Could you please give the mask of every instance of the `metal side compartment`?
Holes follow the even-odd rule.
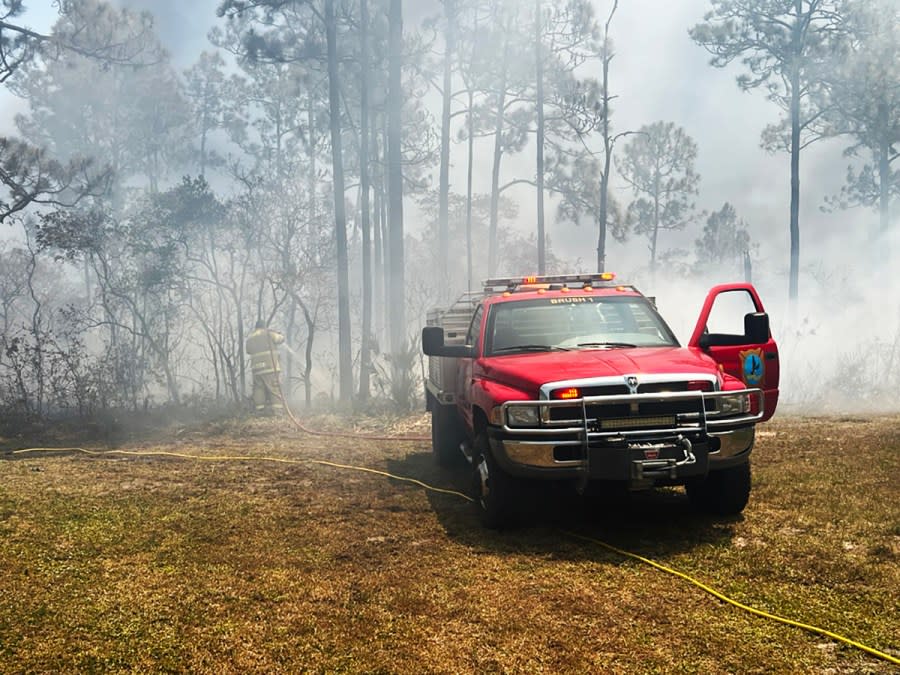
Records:
[[[443,327],[445,335],[445,345],[463,345],[475,308],[483,295],[479,292],[466,292],[447,308],[430,310],[426,318],[426,325]],[[450,405],[455,403],[455,382],[457,367],[457,359],[429,355],[426,388],[440,404]]]

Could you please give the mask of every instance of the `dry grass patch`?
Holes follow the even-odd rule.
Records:
[[[900,656],[900,490],[900,418],[872,419],[786,419],[767,425],[755,451],[755,491],[743,518],[719,521],[692,513],[681,491],[669,490],[601,504],[570,501],[542,508],[544,515],[525,528],[497,534],[480,529],[466,501],[393,480],[312,464],[280,464],[263,461],[195,461],[163,457],[5,456],[0,467],[0,672],[96,671],[295,672],[890,672],[889,664],[817,636],[741,613],[677,579],[562,533],[570,529],[681,569],[748,604],[824,627]],[[463,490],[465,475],[436,469],[425,443],[316,438],[297,433],[286,422],[262,421],[178,431],[169,438],[123,446],[127,450],[330,460],[376,468]],[[428,431],[422,416],[393,422],[404,434]]]

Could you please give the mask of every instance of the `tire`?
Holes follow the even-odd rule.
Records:
[[[740,514],[748,503],[751,489],[751,472],[750,463],[748,462],[731,468],[710,472],[704,480],[691,482],[686,485],[687,494],[693,506],[702,512],[714,515],[735,515]]]
[[[459,446],[465,438],[464,431],[455,407],[442,405],[434,401],[432,409],[432,449],[435,460],[439,466],[448,467],[461,465],[463,456]]]
[[[482,431],[476,438],[472,477],[473,497],[479,518],[483,526],[489,529],[502,529],[513,524],[516,518],[519,493],[518,481],[501,469],[492,455],[486,434]]]

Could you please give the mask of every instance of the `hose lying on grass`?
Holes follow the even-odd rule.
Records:
[[[233,455],[195,455],[165,451],[135,451],[119,450],[99,451],[76,447],[64,448],[28,448],[12,451],[13,455],[42,452],[77,452],[93,456],[117,455],[130,456],[158,456],[207,461],[254,461],[289,464],[317,464],[334,468],[364,472],[414,484],[433,492],[457,496],[469,501],[474,501],[470,496],[458,491],[433,486],[417,479],[366,467],[343,464],[323,460],[307,459],[295,459],[267,456]],[[573,532],[562,531],[567,536],[597,545],[618,555],[638,561],[686,581],[730,605],[754,615],[811,632],[848,645],[890,663],[900,665],[900,659],[889,654],[825,629],[786,618],[751,607],[731,598],[687,574],[644,557],[614,546],[600,540]],[[395,440],[410,440],[404,438]]]

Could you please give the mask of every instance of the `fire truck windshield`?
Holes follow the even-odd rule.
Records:
[[[678,342],[668,327],[645,298],[634,296],[603,297],[599,296],[572,295],[494,304],[488,319],[485,355],[509,354],[530,351],[543,351],[678,346]]]

